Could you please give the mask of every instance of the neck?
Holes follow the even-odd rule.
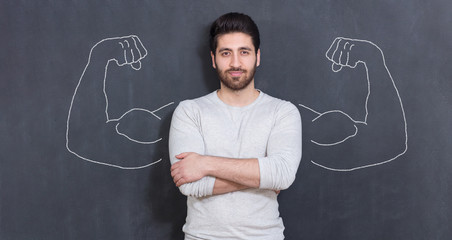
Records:
[[[239,90],[233,90],[224,86],[225,85],[221,84],[220,90],[217,91],[217,94],[220,99],[221,100],[225,103],[231,106],[240,107],[242,107],[250,104],[255,101],[258,97],[259,96],[259,92],[258,90],[254,88],[254,85],[252,81],[246,88]]]

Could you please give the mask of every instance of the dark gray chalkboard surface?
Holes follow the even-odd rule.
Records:
[[[298,106],[302,114],[304,131],[303,158],[294,185],[280,193],[279,200],[287,239],[452,239],[452,80],[452,2],[444,0],[380,1],[162,1],[15,1],[1,0],[0,8],[0,240],[37,239],[183,239],[182,228],[186,213],[185,198],[171,182],[167,149],[167,134],[172,112],[180,101],[209,93],[218,87],[218,81],[210,63],[207,35],[209,25],[217,16],[233,10],[251,15],[260,28],[262,60],[256,76],[256,87],[269,94],[290,101]],[[142,60],[132,66],[111,61],[118,53],[106,50],[109,41],[142,43]]]

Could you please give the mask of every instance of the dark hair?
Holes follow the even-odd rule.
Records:
[[[231,12],[233,13],[228,13],[221,16],[216,20],[212,23],[210,30],[210,47],[213,54],[215,55],[216,49],[217,47],[218,37],[223,34],[238,32],[244,33],[251,36],[253,44],[255,48],[256,54],[259,48],[260,44],[259,30],[257,26],[253,20],[247,15],[240,13]]]

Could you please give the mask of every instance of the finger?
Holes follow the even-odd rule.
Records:
[[[140,61],[142,58],[139,50],[136,45],[135,40],[132,38],[133,45],[131,46],[130,51],[131,59],[130,64],[131,62],[131,67],[135,70],[140,70],[141,68],[141,61]]]
[[[141,68],[141,61],[137,61],[139,62],[135,62],[131,64],[131,67],[135,70],[140,70]]]
[[[129,39],[131,37],[124,37],[122,40],[122,42],[124,46],[124,48],[128,48],[126,49],[130,48],[130,44]]]
[[[339,41],[340,43],[341,38],[337,37],[330,46],[326,53],[326,57],[330,60],[332,60],[335,52],[337,51],[338,43]]]
[[[131,45],[131,47],[134,57],[133,59],[134,63],[139,61],[143,58],[142,57],[140,50],[137,46],[137,44],[136,40],[132,35],[131,40],[132,47]]]
[[[348,64],[349,54],[349,47],[350,43],[348,41],[344,43],[341,54],[339,61],[340,65],[346,66]]]
[[[183,178],[181,178],[176,182],[176,186],[179,187],[185,183]]]
[[[134,46],[133,39],[130,37],[125,37],[122,41],[121,43],[122,47],[124,50],[124,55],[125,63],[128,64],[135,62],[135,55],[140,55],[136,52],[134,52]]]
[[[349,47],[349,54],[347,66],[353,68],[357,67],[357,64],[361,62],[359,58],[357,58],[357,54],[351,51],[356,47],[355,43],[352,43]],[[358,52],[360,51],[358,50],[357,50]]]
[[[331,61],[332,61],[337,64],[340,64],[340,60],[342,57],[343,51],[344,53],[343,48],[343,41],[344,40],[340,39],[337,44],[337,47],[332,57]]]
[[[333,72],[338,72],[342,70],[342,65],[337,64],[333,62],[332,64],[332,68],[331,66]]]
[[[132,37],[134,41],[134,43],[136,47],[139,52],[140,56],[140,59],[144,58],[147,54],[147,50],[146,49],[139,38],[136,36],[132,36]]]
[[[120,42],[119,41],[119,45],[122,47],[120,49],[121,51],[117,58],[115,58],[115,62],[116,62],[118,66],[123,66],[126,62],[125,57],[126,53],[125,55],[124,43]]]
[[[130,64],[134,62],[134,54],[132,49],[130,48],[126,48],[124,52],[124,56],[126,64]]]
[[[181,184],[180,183],[180,179],[175,180],[177,179],[174,180],[175,185],[179,187]]]
[[[348,51],[347,50],[345,60],[343,61],[345,61],[344,65],[347,66],[351,66],[349,64],[350,56],[350,52]]]
[[[119,64],[117,65],[122,66],[126,64],[127,64],[127,49],[123,49],[122,56],[123,57],[118,60]]]
[[[134,44],[130,49],[131,60],[130,63],[135,63],[142,59],[140,56],[140,54],[138,50],[135,46]]]
[[[177,183],[181,178],[180,176],[176,175],[177,176],[173,177],[173,181],[176,185]]]
[[[130,48],[130,44],[128,40],[126,39],[122,39],[122,41],[120,43],[122,47],[125,61],[126,63],[130,62],[128,60],[128,55],[130,54],[129,52]]]
[[[175,156],[175,157],[179,159],[181,159],[185,158],[188,154],[189,153],[181,153]]]
[[[174,163],[171,167],[171,171],[175,171],[179,166],[179,162]]]

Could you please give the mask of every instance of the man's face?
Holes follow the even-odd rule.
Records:
[[[256,55],[251,36],[238,32],[236,33],[232,33],[224,34],[218,37],[216,53],[215,56],[211,52],[213,67],[216,69],[222,84],[222,87],[226,87],[232,90],[241,90],[247,87],[250,83],[254,81],[254,75],[257,67],[260,63],[260,51],[259,49]]]

